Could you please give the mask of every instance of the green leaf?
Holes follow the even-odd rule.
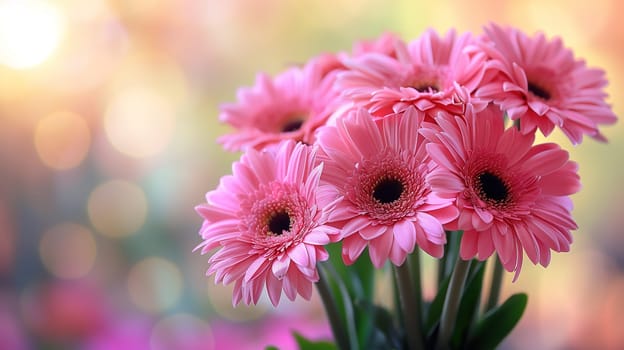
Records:
[[[335,344],[325,341],[318,341],[314,342],[307,339],[298,333],[294,332],[293,334],[295,338],[300,350],[338,350]]]
[[[341,314],[342,320],[342,325],[344,326],[350,349],[357,349],[359,346],[356,328],[356,323],[358,319],[355,315],[353,303],[346,286],[344,282],[349,282],[343,280],[335,269],[333,265],[329,264],[323,264],[320,268],[325,268],[331,276],[331,278],[327,277],[332,289],[332,296],[336,302],[338,310]]]
[[[325,246],[330,255],[328,270],[332,275],[330,282],[335,299],[350,336],[351,342],[357,345],[366,344],[371,336],[371,332],[373,329],[375,314],[360,306],[368,303],[372,303],[374,298],[375,269],[370,259],[366,249],[353,265],[347,266],[342,260],[340,244],[335,243]]]
[[[513,295],[509,298],[500,306],[489,311],[478,324],[474,331],[470,337],[467,348],[472,349],[495,349],[513,329],[522,317],[527,304],[528,299],[527,295],[523,293]]]
[[[268,346],[263,350],[278,350],[280,349],[275,346]]]
[[[451,344],[453,348],[459,348],[465,341],[472,324],[475,321],[477,312],[479,308],[482,287],[484,274],[484,262],[473,261],[474,268],[471,276],[463,292],[458,311],[454,331],[451,340]]]
[[[365,348],[370,349],[380,349],[392,347],[399,349],[403,338],[396,327],[394,316],[389,310],[383,307],[367,301],[368,302],[361,302],[356,304],[357,307],[368,312],[372,316],[371,318],[374,322],[370,332],[368,335]]]

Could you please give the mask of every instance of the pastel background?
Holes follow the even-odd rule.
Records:
[[[428,27],[444,32],[451,28],[477,33],[489,22],[512,25],[527,32],[544,31],[549,37],[561,36],[567,46],[593,66],[607,70],[609,99],[617,115],[624,116],[624,25],[620,22],[624,5],[618,0],[417,1],[357,0],[178,0],[95,0],[23,1],[0,0],[0,336],[2,349],[260,349],[269,344],[292,349],[291,327],[311,338],[324,338],[329,334],[318,298],[308,302],[283,303],[275,310],[265,299],[258,307],[231,307],[231,290],[204,277],[207,258],[191,251],[200,242],[197,232],[202,220],[192,210],[230,169],[231,162],[240,155],[224,152],[215,140],[230,129],[217,121],[218,104],[234,101],[237,87],[252,85],[257,72],[277,73],[289,64],[303,62],[316,54],[350,49],[354,41],[374,38],[389,30],[410,41]],[[579,164],[584,189],[574,197],[576,218],[579,225],[571,253],[555,254],[548,269],[526,265],[518,282],[511,284],[512,275],[505,275],[504,295],[521,291],[529,294],[529,308],[517,329],[505,343],[504,349],[624,349],[624,225],[622,173],[624,166],[624,126],[620,123],[603,130],[611,142],[603,144],[588,139],[575,148],[560,134],[553,135]]]

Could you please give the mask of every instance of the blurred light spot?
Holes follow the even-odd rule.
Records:
[[[70,18],[78,20],[83,23],[87,23],[96,22],[102,18],[112,16],[110,5],[108,0],[91,0],[87,2],[81,1],[76,1],[71,3],[71,7],[65,9],[67,12]]]
[[[59,10],[47,2],[39,1],[2,1],[0,5],[0,62],[12,68],[23,69],[35,66],[46,60],[58,46],[64,31],[64,20]]]
[[[175,124],[173,103],[166,96],[146,87],[136,87],[120,90],[113,96],[106,109],[104,122],[106,134],[110,143],[119,151],[127,155],[139,158],[156,155],[165,149],[170,140]]]
[[[121,1],[117,0],[112,2],[119,12],[123,14],[124,18],[141,23],[148,23],[152,21],[157,22],[161,22],[168,18],[172,17],[171,13],[176,10],[176,2],[173,0],[145,0]]]
[[[143,190],[137,185],[121,180],[113,180],[100,185],[93,190],[89,197],[87,207],[88,215],[92,224],[101,234],[112,237],[122,237],[130,235],[139,230],[146,220],[147,212],[147,201]]]
[[[535,0],[521,0],[521,6],[514,6],[520,11],[515,11],[514,16],[521,17],[517,19],[522,23],[529,23],[540,30],[549,34],[548,37],[553,37],[558,36],[563,38],[564,46],[577,49],[583,45],[591,44],[593,40],[609,29],[608,24],[608,18],[612,11],[612,5],[610,1],[556,0],[547,2]],[[587,13],[591,13],[591,25],[578,25],[581,23],[587,23]],[[553,13],[557,13],[557,16],[552,16]],[[524,9],[527,14],[522,14]]]
[[[214,349],[214,340],[210,326],[207,322],[195,316],[189,314],[179,313],[164,318],[155,325],[152,331],[150,342],[152,350],[185,349],[209,350]]]
[[[134,265],[131,269],[128,276],[128,290],[132,301],[140,308],[146,311],[155,313],[163,311],[175,305],[180,299],[182,288],[182,275],[178,268],[170,261],[159,257],[151,257],[143,260]]]
[[[232,303],[233,287],[234,283],[225,286],[220,284],[215,284],[212,280],[208,284],[208,290],[207,295],[210,303],[219,315],[229,320],[241,322],[253,320],[261,318],[268,311],[267,306],[260,303],[254,307],[253,305],[242,307],[233,307]]]
[[[55,169],[67,169],[72,168],[80,164],[87,154],[90,144],[91,137],[89,127],[84,119],[79,115],[69,112],[62,111],[52,114],[42,119],[37,125],[34,136],[34,141],[37,152],[41,160],[48,166]]]
[[[96,243],[92,234],[88,229],[78,224],[67,222],[55,226],[44,232],[39,244],[39,252],[44,266],[53,274],[58,277],[70,279],[82,277],[89,273],[94,264],[96,256]]]

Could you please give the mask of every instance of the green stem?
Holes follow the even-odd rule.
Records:
[[[409,269],[411,273],[411,278],[413,290],[413,297],[415,304],[415,311],[417,312],[417,316],[418,316],[420,320],[423,314],[422,299],[423,301],[422,292],[421,272],[420,259],[420,249],[417,247],[412,254],[408,256]],[[423,325],[419,324],[421,326]]]
[[[415,301],[413,287],[408,264],[407,262],[399,266],[395,266],[395,271],[401,305],[402,305],[405,328],[405,332],[407,337],[408,349],[413,350],[424,349],[424,339],[422,333],[420,315],[420,311]]]
[[[402,329],[405,329],[404,318],[403,314],[404,312],[401,300],[399,288],[398,277],[398,273],[394,273],[391,275],[393,284],[393,302],[394,312],[396,313],[396,317],[399,324]]]
[[[463,233],[462,231],[445,231],[447,239],[447,243],[445,246],[445,251],[443,257],[438,260],[438,290],[439,290],[443,282],[452,271],[453,266],[452,266],[455,260],[459,253],[459,249],[460,245],[461,237]]]
[[[319,276],[319,280],[316,285],[330,324],[331,329],[339,349],[344,350],[350,350],[351,348],[347,334],[340,316],[332,293],[325,272],[321,266],[318,267]]]
[[[486,304],[484,312],[487,312],[497,306],[499,299],[501,290],[503,273],[504,272],[502,263],[501,262],[497,255],[494,259],[494,268],[491,282],[490,291]]]
[[[461,299],[463,288],[470,269],[471,260],[466,261],[458,257],[453,271],[445,299],[441,316],[440,325],[438,336],[436,349],[440,350],[449,348],[449,343],[457,317],[457,313]]]
[[[437,286],[439,291],[443,281],[446,276],[446,259],[447,252],[445,251],[443,256],[439,259],[438,260],[438,278],[437,280],[438,284]]]

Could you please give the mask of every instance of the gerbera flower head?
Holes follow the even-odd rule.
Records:
[[[324,245],[338,238],[339,231],[325,224],[335,201],[334,191],[328,191],[326,186],[319,185],[322,168],[316,161],[316,148],[291,141],[284,141],[278,145],[260,152],[250,148],[233,167],[233,174],[222,178],[217,189],[206,194],[207,202],[196,207],[196,211],[205,219],[200,231],[203,242],[198,246],[204,254],[214,249],[218,249],[209,259],[209,268],[206,274],[215,274],[215,283],[227,284],[234,282],[233,304],[238,304],[241,300],[246,304],[256,304],[264,286],[273,305],[278,305],[282,290],[291,301],[299,294],[306,299],[311,298],[312,284],[319,279],[315,264],[328,258]]]
[[[576,59],[570,49],[565,48],[560,38],[548,40],[542,32],[530,37],[515,28],[504,28],[493,24],[486,28],[483,49],[492,57],[488,63],[487,82],[475,93],[479,97],[493,101],[506,111],[510,119],[520,121],[520,130],[524,133],[531,133],[538,129],[547,137],[556,126],[560,128],[574,145],[582,142],[583,135],[587,135],[598,140],[607,141],[598,129],[600,124],[614,124],[617,118],[605,100],[607,95],[603,88],[608,84],[603,70],[588,68],[583,60]]]
[[[315,130],[325,123],[339,103],[339,95],[334,85],[335,78],[339,62],[334,62],[330,56],[321,56],[311,60],[302,67],[292,67],[272,78],[265,74],[259,74],[253,87],[239,89],[236,103],[226,104],[221,107],[220,121],[227,123],[235,128],[236,132],[220,137],[219,141],[226,149],[234,151],[244,150],[250,148],[260,149],[285,139],[290,139],[308,144],[313,144]]]
[[[339,74],[338,84],[346,96],[355,101],[357,107],[366,107],[375,117],[383,117],[389,114],[404,111],[407,107],[412,106],[433,116],[440,110],[463,114],[464,104],[468,102],[481,106],[478,99],[471,98],[472,92],[477,88],[483,76],[486,55],[481,51],[469,49],[473,44],[473,39],[469,33],[458,35],[452,30],[442,37],[432,30],[427,30],[421,37],[407,44],[399,40],[395,41],[395,56],[373,53],[361,55],[345,62],[349,70]]]
[[[424,140],[417,132],[425,114],[412,107],[403,112],[375,121],[364,108],[337,120],[335,126],[326,126],[319,130],[318,143],[322,149],[325,168],[322,180],[333,186],[338,196],[344,197],[330,214],[330,222],[341,229],[343,247],[342,252],[345,263],[352,264],[368,245],[372,263],[379,268],[388,260],[400,266],[417,245],[432,256],[439,257],[443,254],[443,246],[446,241],[443,225],[457,217],[457,210],[453,205],[453,198],[446,198],[441,194],[433,192],[427,182],[427,178],[435,165],[427,157],[424,145]]]
[[[434,190],[439,187],[454,191],[460,213],[458,219],[449,225],[452,229],[464,230],[460,250],[461,257],[466,260],[476,257],[485,261],[495,250],[507,271],[515,271],[517,277],[521,269],[524,251],[534,264],[549,265],[551,251],[568,251],[572,240],[570,232],[577,227],[570,214],[572,207],[568,196],[580,190],[577,164],[569,160],[568,153],[552,142],[533,146],[534,134],[523,134],[513,127],[505,130],[502,113],[495,105],[475,114],[470,107],[465,116],[439,116],[436,123],[424,123],[421,133],[431,141],[426,147],[429,155],[441,166],[431,174],[430,183]]]

